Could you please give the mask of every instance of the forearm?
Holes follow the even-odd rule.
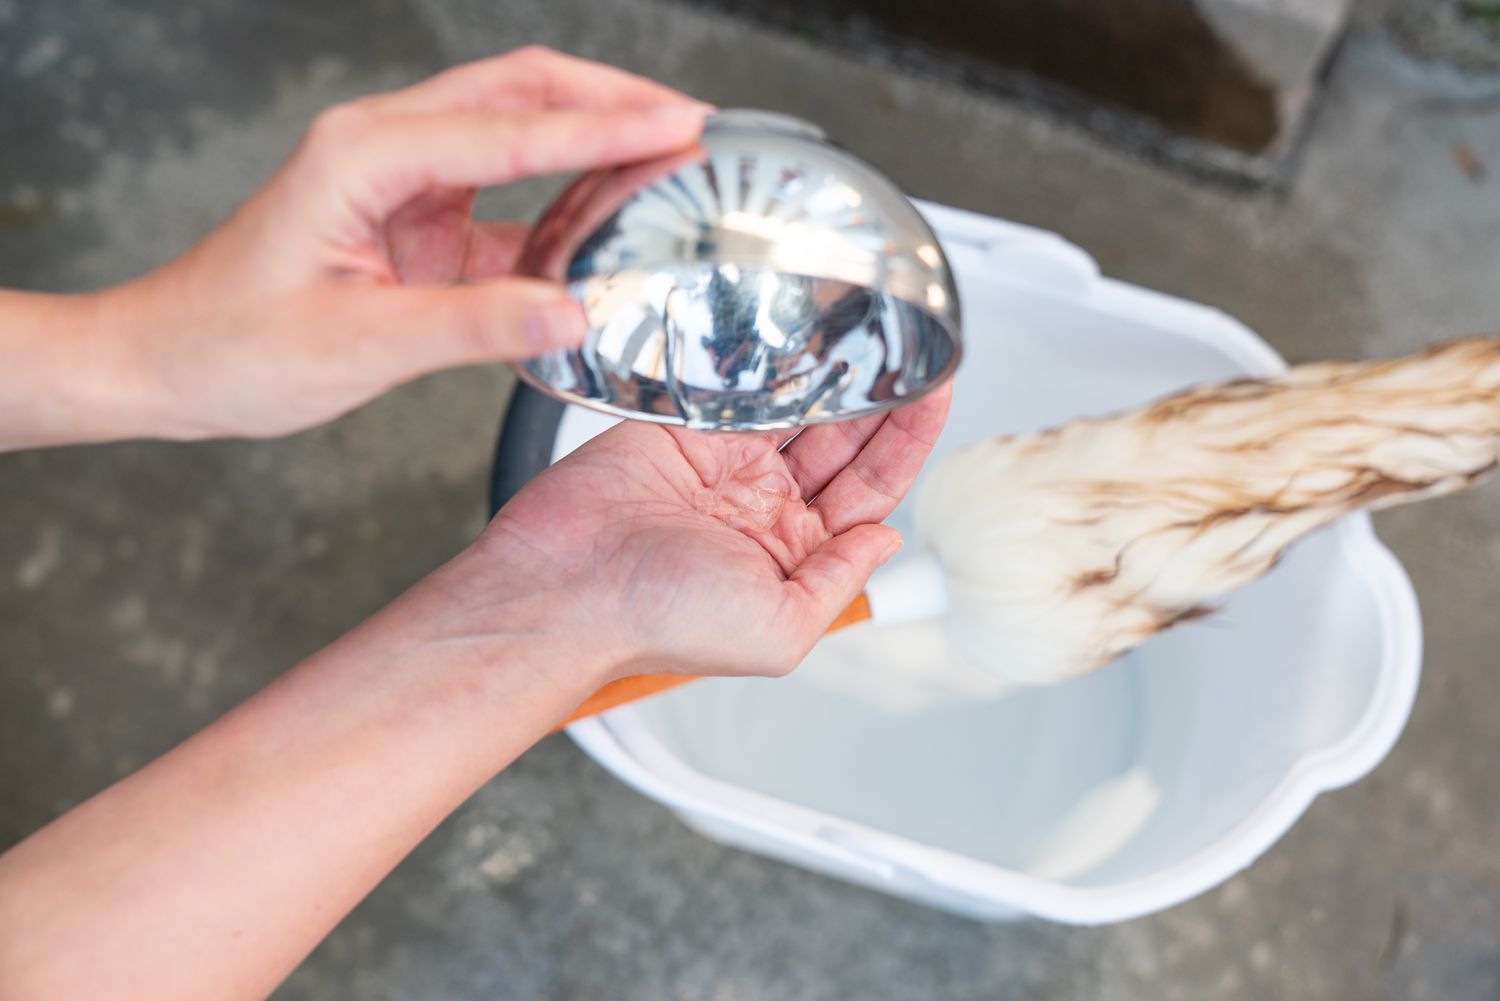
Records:
[[[140,321],[132,288],[127,286],[99,293],[63,295],[0,290],[0,451],[28,447],[116,440],[150,434],[153,411],[161,402],[153,399],[136,329]]]
[[[463,622],[463,588],[473,583],[449,565],[367,624],[303,664],[169,754],[61,818],[0,858],[0,998],[80,997],[255,998],[267,995],[337,922],[445,816],[582,700],[609,672],[575,644],[549,640],[544,623],[552,617],[545,597],[516,598],[492,621]]]

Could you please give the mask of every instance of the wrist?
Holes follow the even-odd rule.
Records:
[[[88,412],[96,415],[102,434],[88,440],[157,439],[181,441],[199,440],[229,431],[200,421],[195,401],[206,373],[181,364],[179,357],[192,340],[188,333],[202,327],[202,314],[194,293],[199,280],[187,268],[191,253],[139,279],[75,298],[80,320],[76,323],[86,357],[78,384]]]
[[[630,655],[612,640],[611,630],[599,628],[580,592],[554,585],[546,576],[528,568],[518,552],[498,553],[490,540],[481,540],[420,582],[361,629],[372,631],[370,638],[387,648],[399,648],[415,662],[441,658],[452,677],[483,702],[504,703],[522,696],[538,705],[556,704],[559,718],[619,673]]]
[[[90,309],[97,374],[98,410],[109,415],[113,427],[120,431],[113,437],[187,440],[204,436],[187,432],[183,420],[181,395],[167,376],[167,350],[175,329],[179,327],[189,304],[175,298],[161,270],[130,282],[88,295],[86,306]]]
[[[139,280],[86,295],[78,303],[87,315],[80,334],[88,339],[89,375],[80,381],[81,392],[87,394],[90,412],[97,414],[106,440],[165,437],[166,427],[162,416],[168,408],[152,378],[148,334],[155,321],[148,315],[149,298],[143,286],[146,279]]]

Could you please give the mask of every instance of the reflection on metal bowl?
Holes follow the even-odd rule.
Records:
[[[519,369],[525,379],[553,396],[611,413],[687,426],[738,429],[789,427],[882,411],[927,392],[949,376],[960,359],[959,304],[948,263],[931,229],[896,187],[863,162],[832,146],[809,124],[763,112],[724,112],[709,120],[700,147],[661,161],[590,173],[570,186],[540,219],[522,256],[522,272],[564,282],[587,311],[591,327],[583,347],[530,360]]]

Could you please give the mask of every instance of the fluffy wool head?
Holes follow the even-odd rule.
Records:
[[[1267,572],[1296,538],[1355,509],[1390,506],[1461,489],[1495,467],[1500,454],[1500,338],[1471,338],[1392,362],[1307,365],[1270,380],[1248,380],[1186,391],[1132,412],[1035,434],[981,442],[950,454],[929,469],[917,503],[918,530],[944,566],[950,599],[947,625],[953,641],[969,660],[1012,682],[1043,683],[1095,670],[1164,628],[1210,613],[1213,600]]]

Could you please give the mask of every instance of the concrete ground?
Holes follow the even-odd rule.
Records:
[[[724,104],[777,107],[818,121],[917,195],[1053,229],[1091,251],[1110,275],[1219,306],[1243,319],[1293,360],[1391,355],[1451,334],[1500,329],[1500,101],[1500,82],[1411,61],[1368,25],[1342,49],[1289,192],[1249,194],[1201,184],[1103,147],[1075,129],[984,96],[902,76],[664,0],[236,2],[0,2],[0,285],[77,289],[137,274],[182,249],[268,174],[317,107],[346,96],[411,80],[451,63],[535,40],[642,71]],[[356,911],[276,996],[280,998],[692,999],[1131,998],[1492,999],[1500,995],[1500,725],[1500,486],[1380,517],[1377,526],[1414,576],[1428,626],[1427,670],[1412,722],[1392,756],[1367,780],[1323,798],[1263,860],[1216,891],[1161,915],[1092,931],[1029,923],[987,928],[711,845],[603,773],[563,738],[549,738],[469,802]],[[462,545],[482,524],[485,473],[509,375],[496,370],[448,374],[413,385],[329,427],[279,442],[79,448],[0,457],[0,845],[8,844],[175,743],[367,614]],[[491,199],[493,212],[529,217],[549,187],[532,183]]]

